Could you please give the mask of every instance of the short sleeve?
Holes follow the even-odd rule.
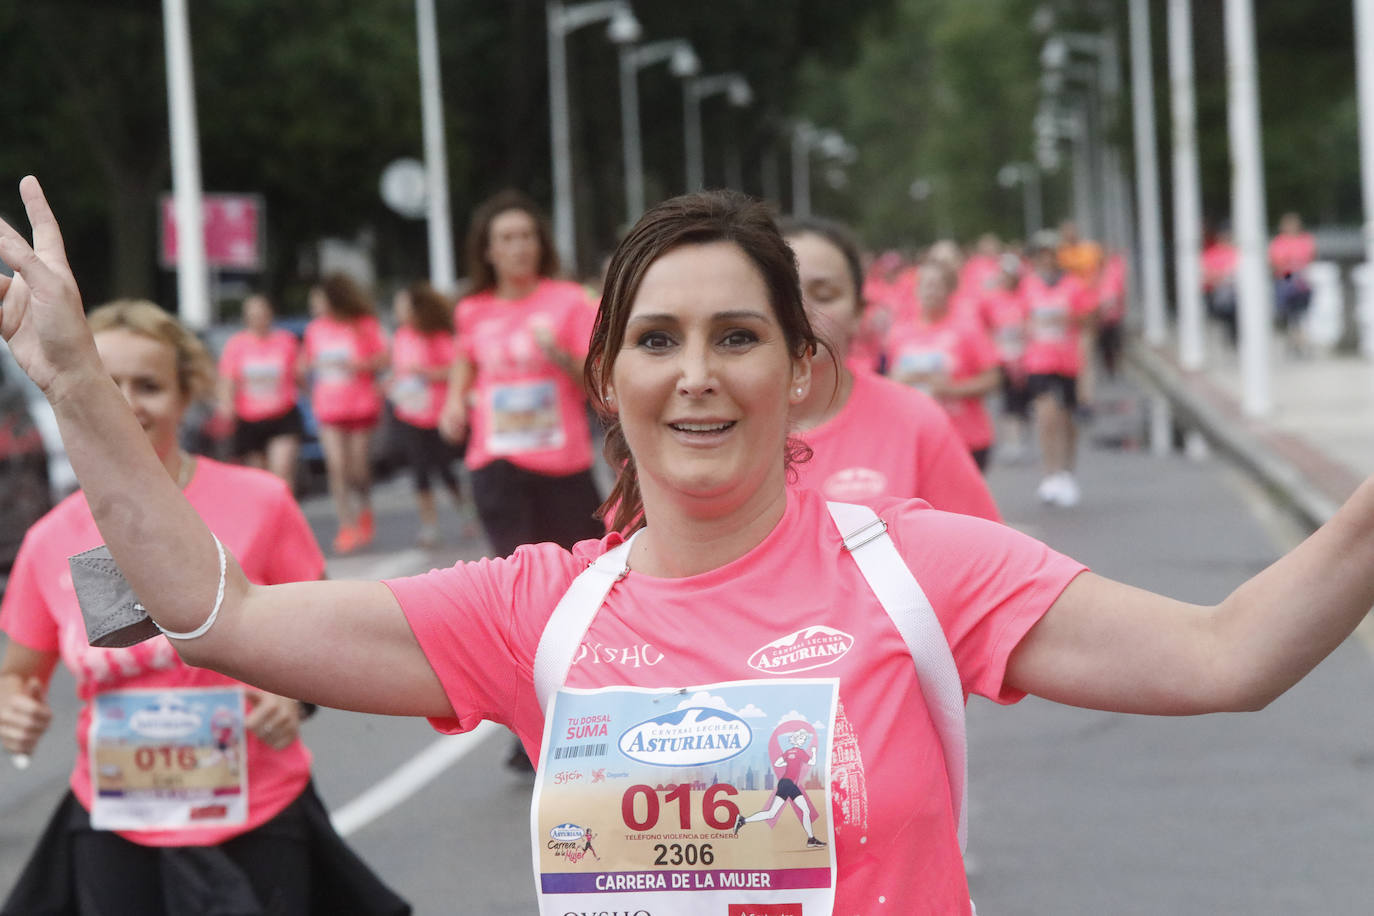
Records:
[[[966,336],[966,346],[969,357],[969,364],[973,369],[973,374],[978,374],[988,369],[996,367],[1000,362],[999,355],[992,340],[986,332],[982,324],[975,321],[969,321]]]
[[[930,601],[946,633],[966,692],[981,695],[999,703],[1013,703],[1025,695],[1005,685],[1007,661],[1015,648],[1075,577],[1087,569],[1084,565],[1007,526],[905,503],[883,513],[898,547]]]
[[[516,720],[518,704],[530,701],[533,658],[543,626],[574,575],[574,559],[566,550],[552,544],[522,546],[510,557],[459,563],[452,567],[417,576],[386,580],[453,707],[455,719],[431,719],[431,725],[443,732],[467,731],[486,718],[509,726]]]
[[[565,313],[560,328],[558,343],[561,348],[579,358],[585,358],[589,351],[590,339],[596,316],[596,310],[586,298],[585,293],[580,287],[574,287],[569,292],[569,301],[565,307]]]
[[[370,357],[385,353],[387,349],[386,335],[377,319],[370,316],[362,320],[360,339],[361,337],[361,356]]]
[[[218,371],[221,376],[231,379],[237,379],[238,369],[239,338],[237,334],[228,340],[221,355],[218,366]]]
[[[51,613],[40,584],[42,562],[41,552],[35,545],[34,529],[30,529],[22,543],[15,560],[0,606],[0,627],[13,641],[33,650],[44,652],[60,651],[60,634],[57,622]]]
[[[471,363],[476,361],[472,348],[472,314],[473,306],[470,300],[465,299],[458,304],[455,311],[455,333],[454,337],[455,355]]]
[[[313,581],[322,578],[325,570],[324,556],[301,510],[283,484],[275,501],[271,558],[266,573],[268,581],[262,584],[277,584],[300,581]]]
[[[916,456],[918,491],[914,495],[945,511],[975,516],[995,522],[1002,520],[994,499],[966,446],[942,408],[927,396],[914,391],[913,408],[920,412],[920,438],[913,450]]]

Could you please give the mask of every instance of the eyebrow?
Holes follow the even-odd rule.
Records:
[[[728,310],[714,313],[710,320],[719,321],[752,320],[769,321],[769,316],[756,310]],[[634,316],[629,319],[627,324],[646,323],[675,322],[679,320],[677,315],[665,313],[654,313]]]

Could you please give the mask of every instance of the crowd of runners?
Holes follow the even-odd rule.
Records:
[[[821,219],[778,221],[766,207],[729,191],[686,195],[650,210],[611,256],[600,299],[562,276],[543,213],[521,193],[500,193],[473,213],[467,243],[467,290],[456,300],[419,283],[395,293],[388,336],[370,293],[342,274],[320,278],[303,338],[275,327],[271,302],[252,296],[214,371],[205,347],[153,303],[119,302],[85,315],[47,202],[32,178],[22,187],[35,242],[0,226],[0,252],[18,277],[4,282],[0,328],[24,368],[51,397],[82,488],[29,531],[1,606],[0,741],[11,754],[27,755],[52,724],[45,692],[59,660],[74,674],[82,704],[71,787],[2,912],[208,913],[205,894],[243,900],[243,912],[407,912],[328,827],[297,730],[314,706],[428,717],[440,731],[465,731],[486,717],[510,726],[535,773],[535,826],[552,837],[536,863],[545,911],[630,903],[651,889],[667,912],[694,912],[726,892],[704,884],[654,887],[654,863],[607,822],[645,830],[685,766],[732,782],[683,784],[680,856],[730,877],[729,901],[803,900],[817,912],[970,912],[961,853],[966,831],[962,703],[969,692],[1010,703],[1029,693],[1081,706],[1158,715],[1252,708],[1288,688],[1351,631],[1374,596],[1374,491],[1355,494],[1335,528],[1206,610],[1114,583],[1003,524],[980,471],[993,459],[1040,458],[1039,499],[1059,509],[1077,505],[1076,425],[1092,409],[1096,372],[1116,372],[1127,300],[1126,259],[1062,225],[1011,247],[985,235],[967,250],[943,240],[918,255],[863,252],[847,228]],[[349,554],[375,538],[369,449],[389,405],[417,497],[417,542],[438,545],[440,485],[457,505],[471,498],[493,559],[386,582],[322,582],[323,556],[291,495],[301,433],[300,386],[307,386],[338,522],[333,551]],[[612,722],[632,786],[593,791],[549,780],[548,761],[579,758]],[[183,452],[176,434],[189,403],[213,387],[241,468]],[[711,752],[757,727],[766,736],[734,777]],[[660,662],[632,669],[585,646],[653,646]],[[615,484],[602,493],[592,469],[600,444]],[[687,828],[690,792],[702,795],[707,824]],[[152,616],[107,620],[111,606]]]

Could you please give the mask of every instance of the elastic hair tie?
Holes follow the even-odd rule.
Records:
[[[158,629],[164,635],[171,639],[182,640],[189,640],[197,638],[208,632],[215,622],[221,607],[226,585],[226,553],[220,540],[211,532],[218,553],[219,565],[219,579],[216,598],[212,609],[206,620],[194,630],[184,633],[171,631],[154,622]],[[146,611],[141,604],[136,604],[136,609]]]

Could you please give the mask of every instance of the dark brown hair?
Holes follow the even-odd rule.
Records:
[[[558,274],[560,267],[547,219],[531,198],[516,190],[504,190],[492,196],[477,207],[471,218],[466,239],[465,250],[470,294],[494,289],[497,284],[495,272],[486,255],[489,246],[491,225],[497,216],[512,210],[524,212],[533,218],[540,247],[540,257],[538,272],[541,277],[552,277]]]
[[[413,283],[406,289],[411,305],[412,320],[416,330],[426,334],[443,331],[453,333],[454,327],[453,304],[426,281],[418,281]]]
[[[336,318],[351,320],[374,314],[375,308],[372,300],[357,281],[347,274],[340,272],[334,272],[323,277],[317,285],[327,301],[329,313]]]
[[[813,235],[827,242],[842,253],[853,285],[857,312],[862,312],[866,305],[863,295],[863,270],[858,242],[851,231],[840,223],[817,217],[791,218],[783,219],[780,230],[785,238],[792,238],[804,235]]]
[[[592,333],[585,369],[585,382],[592,404],[607,425],[605,451],[610,467],[620,469],[615,485],[599,514],[615,511],[611,527],[624,533],[643,524],[643,508],[635,464],[617,417],[605,401],[616,355],[621,348],[632,307],[647,269],[667,252],[686,245],[727,242],[737,245],[759,271],[790,353],[797,359],[817,350],[818,341],[807,318],[799,286],[795,256],[779,230],[771,208],[735,191],[707,191],[675,197],[646,212],[617,247],[608,265],[603,296]],[[804,443],[789,438],[785,456],[788,463],[809,458],[810,450]]]

